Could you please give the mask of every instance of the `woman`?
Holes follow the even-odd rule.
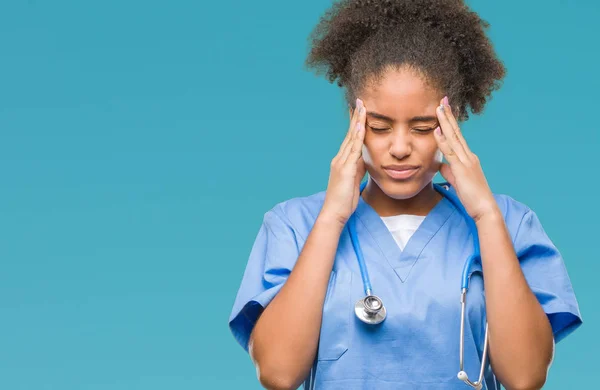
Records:
[[[281,203],[266,213],[251,253],[230,318],[230,328],[239,343],[251,354],[261,384],[268,389],[294,389],[303,384],[308,389],[466,389],[468,381],[487,389],[537,389],[543,386],[553,357],[554,345],[582,324],[579,309],[562,257],[544,231],[534,211],[510,197],[491,193],[478,159],[461,134],[459,124],[468,118],[468,111],[479,114],[493,91],[498,88],[505,72],[485,34],[486,24],[460,0],[346,0],[337,3],[324,15],[312,35],[312,49],[306,63],[345,88],[351,119],[347,134],[331,165],[327,191]],[[480,245],[480,258],[469,270],[463,356],[461,352],[461,279],[465,262]],[[369,278],[375,295],[382,300],[388,317],[366,316],[361,300],[369,290]],[[431,183],[438,170],[447,181],[445,188]],[[361,253],[370,279],[356,260]],[[490,343],[484,356],[486,322]],[[477,383],[481,365],[484,369],[482,383]],[[368,171],[366,186],[359,184]],[[465,365],[458,365],[461,354]]]

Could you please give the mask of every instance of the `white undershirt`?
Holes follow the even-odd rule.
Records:
[[[401,250],[403,250],[411,237],[418,228],[425,218],[425,216],[409,215],[397,215],[395,216],[381,217],[381,218],[394,238]]]

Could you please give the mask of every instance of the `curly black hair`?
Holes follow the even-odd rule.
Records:
[[[497,57],[492,44],[484,32],[490,25],[467,6],[463,0],[342,0],[333,3],[332,7],[323,15],[308,39],[311,45],[305,65],[319,74],[325,74],[329,82],[345,88],[345,97],[349,106],[367,83],[377,81],[390,66],[408,66],[418,71],[427,83],[448,96],[459,120],[465,120],[469,118],[468,110],[475,114],[481,113],[493,90],[499,89],[506,72],[504,65]]]

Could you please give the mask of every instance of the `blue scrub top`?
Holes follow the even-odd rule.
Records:
[[[377,326],[364,324],[354,316],[354,303],[365,295],[360,271],[347,228],[341,235],[324,305],[318,353],[312,370],[304,385],[304,389],[466,389],[470,388],[456,377],[459,370],[460,300],[461,275],[464,263],[473,250],[473,241],[463,215],[445,198],[433,208],[402,251],[380,217],[363,199],[358,200],[356,229],[367,266],[374,294],[379,296],[387,307],[387,319]],[[241,346],[247,351],[249,336],[260,314],[278,292],[290,274],[323,204],[325,191],[306,197],[301,197],[282,202],[266,213],[252,249],[229,320],[230,329]],[[556,343],[580,326],[582,322],[577,301],[562,257],[544,231],[536,214],[526,206],[505,195],[494,195],[503,214],[525,277],[551,322]],[[471,268],[465,329],[465,370],[473,381],[479,376],[485,330],[485,309],[483,276],[479,264]],[[488,364],[486,369],[484,389],[501,389]]]

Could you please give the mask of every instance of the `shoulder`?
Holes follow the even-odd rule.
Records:
[[[300,196],[288,199],[277,203],[269,210],[264,215],[264,221],[267,225],[272,224],[285,224],[294,231],[294,233],[304,240],[306,239],[323,205],[325,197],[325,190],[304,196]]]
[[[516,199],[509,195],[505,194],[493,193],[497,203],[505,218],[505,219],[509,218],[522,217],[531,211],[530,207],[522,202]]]
[[[524,220],[533,217],[535,218],[535,214],[528,205],[507,194],[501,193],[493,193],[493,195],[505,221],[507,227],[513,238],[516,236]],[[456,190],[447,183],[438,183],[456,195]]]
[[[515,241],[518,235],[531,228],[532,222],[539,224],[539,221],[536,214],[529,206],[507,194],[502,194],[494,193],[494,196],[503,216],[507,228],[513,241]]]

